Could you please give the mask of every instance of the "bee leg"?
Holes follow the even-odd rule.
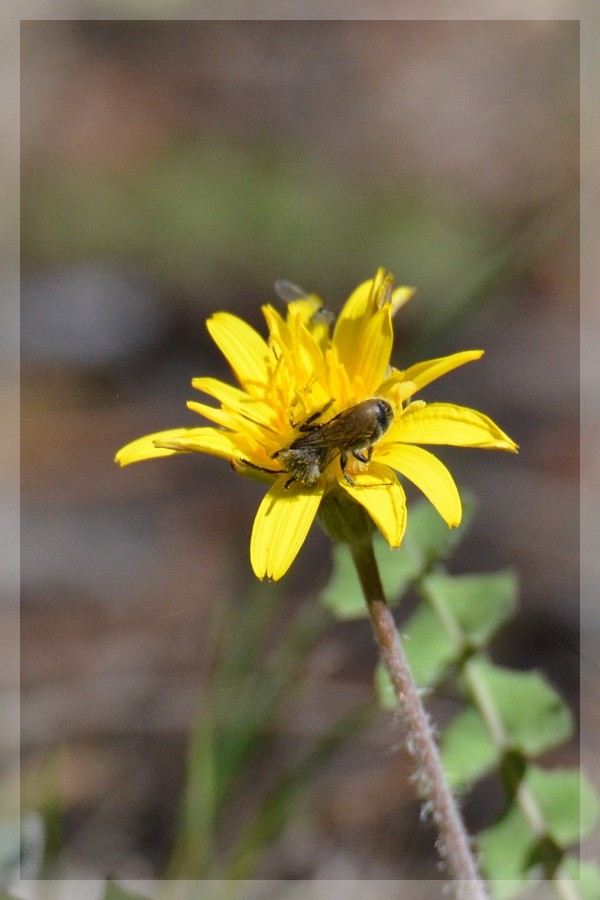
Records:
[[[355,486],[355,482],[353,478],[346,472],[346,467],[348,460],[348,453],[345,451],[343,451],[340,456],[340,467],[345,481],[351,486]]]
[[[363,449],[351,451],[354,458],[360,462],[365,464],[369,462],[372,456],[373,449],[371,445],[370,447]],[[346,471],[346,467],[348,460],[348,454],[345,450],[340,457],[340,464],[343,475],[347,483],[353,486],[355,485],[355,481]]]
[[[334,402],[334,399],[331,399],[324,407],[311,415],[302,425],[298,426],[291,423],[293,427],[298,427],[298,431],[309,431],[313,428],[313,423],[321,416],[331,407]]]
[[[353,450],[352,455],[359,461],[363,463],[368,463],[372,456],[373,451],[373,447],[369,446],[368,448],[359,450]]]
[[[285,470],[275,470],[260,466],[249,461],[244,458],[240,458],[240,461],[243,465],[262,472],[273,474],[283,474]]]

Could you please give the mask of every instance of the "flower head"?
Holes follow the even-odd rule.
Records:
[[[218,406],[190,400],[187,406],[218,426],[174,429],[149,435],[124,446],[115,457],[120,465],[178,453],[199,452],[226,458],[239,473],[271,484],[257,511],[251,539],[251,563],[257,576],[278,579],[285,574],[301,547],[325,495],[341,490],[364,509],[393,548],[400,546],[406,526],[406,497],[396,472],[411,480],[427,497],[450,527],[458,525],[462,514],[460,496],[450,472],[438,458],[418,444],[438,444],[516,451],[517,445],[484,414],[461,406],[412,399],[420,389],[453,369],[481,357],[483,350],[466,351],[420,363],[402,371],[389,366],[393,341],[392,314],[413,296],[410,287],[393,288],[393,278],[380,268],[374,278],[361,284],[348,298],[332,330],[321,300],[312,294],[289,302],[285,318],[271,304],[262,307],[269,333],[267,340],[239,317],[220,311],[207,320],[208,331],[230,364],[239,387],[209,377],[193,378],[192,386],[217,401]]]

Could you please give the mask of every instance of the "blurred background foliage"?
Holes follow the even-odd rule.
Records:
[[[479,498],[478,524],[455,557],[456,572],[518,568],[522,586],[522,613],[496,636],[497,661],[518,667],[542,666],[569,702],[577,699],[578,499],[578,27],[576,22],[170,21],[27,21],[22,28],[22,326],[23,471],[22,760],[27,810],[46,809],[55,876],[157,877],[172,853],[191,752],[186,747],[193,721],[219,704],[219,691],[249,679],[256,697],[271,683],[255,660],[256,647],[277,647],[305,600],[325,585],[331,568],[329,543],[316,529],[281,590],[260,601],[248,565],[248,540],[261,486],[233,476],[219,460],[187,457],[118,471],[111,462],[116,448],[144,433],[198,421],[185,407],[194,375],[229,376],[202,323],[217,308],[240,314],[261,328],[260,303],[277,302],[271,284],[286,277],[319,294],[335,312],[352,289],[382,264],[418,292],[397,322],[396,366],[470,347],[486,347],[484,361],[453,374],[426,396],[481,408],[522,445],[518,460],[448,451],[443,458]],[[340,718],[372,700],[373,643],[364,622],[327,623],[322,620],[300,663],[292,649],[280,665],[300,690],[287,715],[257,716],[266,756],[250,758],[231,815],[215,839],[227,847],[244,810],[254,808],[279,773],[290,822],[254,871],[264,878],[413,878],[435,872],[430,832],[418,822],[418,806],[405,788],[406,760],[388,752],[397,738],[382,715],[335,750],[318,752],[319,777],[301,779],[303,798],[285,780],[286,767]],[[248,604],[256,607],[261,637],[232,652],[242,668],[232,672],[216,651]],[[441,697],[432,713],[447,721],[455,699]],[[576,737],[553,761],[568,764],[578,756]],[[207,744],[197,766],[218,765]]]
[[[195,141],[179,141],[157,152],[133,171],[36,173],[24,193],[24,242],[32,260],[48,265],[60,265],[71,259],[113,258],[125,265],[133,259],[168,289],[184,296],[190,304],[201,304],[214,291],[235,297],[248,285],[268,284],[283,271],[310,280],[327,296],[336,296],[374,270],[382,257],[394,259],[409,282],[418,280],[424,295],[439,294],[443,308],[464,291],[467,275],[491,250],[499,231],[485,212],[449,196],[428,196],[424,190],[401,183],[377,187],[365,179],[354,181],[331,165],[320,165],[317,150],[308,146],[300,153],[284,137],[281,144],[257,142],[244,146],[206,142],[203,136]]]
[[[414,339],[425,346],[449,326],[455,331],[473,307],[482,307],[525,275],[542,253],[551,252],[566,218],[575,214],[574,197],[566,190],[500,222],[471,200],[400,182],[384,188],[365,179],[357,184],[331,166],[323,166],[310,146],[301,157],[291,146],[256,143],[243,147],[199,141],[181,141],[163,149],[132,172],[40,172],[33,175],[23,194],[24,225],[23,240],[32,264],[56,268],[75,258],[84,262],[109,259],[122,266],[134,264],[191,309],[192,316],[210,314],[210,297],[236,298],[252,287],[258,296],[282,271],[311,282],[326,297],[343,297],[384,259],[393,259],[405,283],[416,285],[423,299],[418,312],[409,306],[404,322],[418,331]]]

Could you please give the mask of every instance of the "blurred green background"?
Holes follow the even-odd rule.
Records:
[[[271,284],[285,277],[320,295],[335,312],[352,289],[382,264],[418,293],[396,322],[396,366],[474,346],[487,349],[483,361],[435,384],[426,397],[471,405],[491,415],[522,446],[518,459],[449,450],[442,457],[480,501],[475,527],[453,562],[456,572],[516,566],[522,579],[522,613],[496,641],[495,659],[508,665],[543,667],[570,702],[578,697],[578,22],[394,21],[29,21],[22,26],[22,440],[23,510],[22,701],[24,809],[47,814],[48,877],[157,877],[171,865],[190,729],[240,677],[251,678],[257,647],[274,647],[297,617],[308,616],[307,636],[279,662],[296,689],[269,723],[269,754],[250,761],[213,840],[225,856],[237,827],[288,760],[338,719],[372,699],[373,642],[366,623],[314,623],[302,603],[326,583],[331,566],[329,541],[315,529],[290,574],[278,589],[255,586],[247,558],[251,522],[263,490],[210,458],[183,457],[118,471],[111,461],[117,448],[141,434],[199,421],[185,406],[193,375],[229,376],[202,323],[215,309],[229,309],[261,327],[260,303],[277,301]],[[386,717],[371,710],[372,726],[321,759],[274,847],[257,861],[256,874],[266,878],[436,878],[431,835],[418,822],[418,806],[405,786],[406,760],[389,752],[397,737]],[[256,639],[231,650],[228,640],[239,615]],[[454,710],[450,697],[433,706],[441,722]],[[226,661],[233,653],[246,662],[234,677]],[[577,759],[576,743],[562,750],[564,763]],[[270,675],[252,681],[258,697]]]

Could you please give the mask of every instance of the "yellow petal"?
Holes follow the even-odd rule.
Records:
[[[407,514],[405,493],[392,470],[385,465],[371,461],[368,471],[352,475],[356,485],[350,485],[342,479],[338,483],[352,498],[363,506],[392,548],[400,546],[406,527]]]
[[[242,386],[252,392],[252,387],[263,386],[268,382],[268,362],[271,358],[271,354],[267,344],[257,331],[237,316],[224,312],[219,312],[207,320],[207,328],[211,336],[228,361]]]
[[[192,379],[192,386],[197,389],[220,401],[224,405],[241,414],[245,417],[268,427],[274,425],[274,413],[272,407],[266,403],[258,400],[241,390],[217,379],[209,377],[198,377]]]
[[[439,444],[487,449],[497,449],[516,452],[518,447],[491,419],[479,412],[465,407],[444,403],[432,403],[414,408],[410,405],[404,414],[394,422],[386,436],[386,442],[397,441],[410,443]]]
[[[190,429],[184,428],[179,428],[159,432],[148,435],[135,440],[129,443],[120,449],[115,456],[115,462],[121,466],[125,466],[135,462],[153,458],[166,457],[172,455],[177,451],[170,449],[157,448],[153,441],[158,440],[167,440],[176,439],[188,433]]]
[[[318,312],[306,326],[321,349],[322,353],[325,353],[329,345],[330,326],[333,319],[332,313],[324,309],[322,312]]]
[[[309,327],[314,317],[324,306],[322,299],[314,294],[308,294],[301,299],[293,300],[288,303],[288,319],[295,314],[299,314],[303,322]]]
[[[391,301],[391,305],[392,317],[415,295],[415,288],[403,285],[393,289]]]
[[[386,268],[379,267],[373,280],[369,302],[367,309],[367,314],[373,314],[376,310],[381,308],[385,304],[390,304],[392,297],[394,277],[384,269]]]
[[[416,390],[414,382],[405,380],[404,373],[392,368],[388,376],[375,390],[375,395],[390,400],[394,406],[399,408],[414,394]]]
[[[284,575],[300,550],[317,513],[323,492],[323,487],[308,489],[297,483],[292,483],[287,490],[284,486],[289,476],[287,474],[272,485],[260,505],[254,523],[251,540],[250,552],[252,568],[259,579],[267,577],[276,581]]]
[[[297,380],[302,384],[312,379],[325,380],[327,373],[325,362],[321,349],[315,339],[302,321],[299,315],[292,315],[290,321],[290,326],[293,342],[293,357],[290,361],[294,366]]]
[[[244,404],[256,404],[256,400],[249,395],[244,391],[227,383],[211,377],[194,377],[191,382],[194,388],[217,399],[226,406],[238,407]]]
[[[393,342],[393,333],[390,308],[387,303],[382,309],[377,311],[366,323],[361,334],[359,346],[355,349],[353,365],[348,367],[352,375],[361,377],[367,395],[372,394],[385,378],[388,368]]]
[[[390,466],[412,481],[425,495],[450,527],[459,525],[462,517],[462,508],[460,496],[453,478],[447,468],[436,456],[420,447],[383,441],[376,448],[376,459]]]
[[[222,407],[215,407],[196,401],[187,401],[185,406],[221,426],[233,430],[237,430],[239,423],[239,419],[237,415],[231,411]]]
[[[344,305],[337,319],[332,338],[332,344],[335,348],[342,365],[352,359],[355,354],[360,335],[369,307],[369,302],[373,285],[373,279],[369,279],[357,287],[352,293]]]
[[[151,434],[138,439],[128,444],[119,450],[115,457],[115,462],[122,466],[143,460],[170,456],[182,452],[202,452],[229,458],[236,452],[237,442],[233,440],[234,436],[212,428],[177,428]]]
[[[263,305],[262,311],[266,321],[270,337],[275,343],[279,351],[284,349],[291,352],[291,336],[289,326],[278,311],[271,305]]]
[[[391,309],[393,277],[387,273],[385,269],[379,268],[373,278],[360,284],[347,300],[338,318],[331,342],[338,355],[341,364],[347,367],[351,378],[360,373],[356,364],[357,352],[362,343],[365,329],[375,314],[386,307],[391,315]]]
[[[367,312],[374,279],[368,279],[355,288],[345,303],[338,317],[334,334],[337,332],[339,325],[345,321],[352,321],[363,318]]]
[[[204,453],[231,460],[237,458],[240,454],[240,443],[237,435],[216,429],[208,427],[205,428],[189,429],[179,436],[163,437],[155,436],[155,445],[159,448],[167,451],[192,452]]]
[[[447,373],[467,363],[481,358],[484,352],[483,350],[472,350],[459,352],[448,356],[422,362],[412,366],[404,372],[404,380],[414,382],[416,386],[415,391],[422,389],[423,387]]]
[[[324,302],[316,294],[307,294],[300,298],[289,301],[286,319],[287,325],[291,327],[292,320],[299,317],[303,324],[324,351],[329,341],[329,327],[334,318],[332,313],[324,308]],[[269,324],[269,329],[272,334],[276,333]],[[278,332],[280,327],[275,323]]]
[[[187,401],[187,407],[219,425],[230,430],[240,432],[252,437],[259,443],[269,440],[273,441],[274,435],[265,433],[265,428],[261,425],[246,418],[241,414],[219,407],[214,407],[195,401]]]

